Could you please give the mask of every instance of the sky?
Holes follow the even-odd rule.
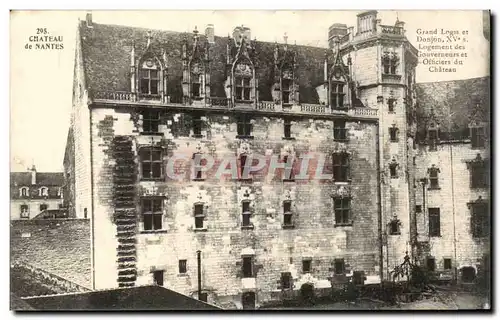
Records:
[[[10,92],[10,151],[11,171],[23,171],[35,164],[38,171],[62,171],[64,154],[72,101],[73,68],[77,19],[85,19],[86,11],[13,11],[11,15],[10,60],[11,81]],[[177,31],[192,31],[195,26],[202,32],[207,24],[214,24],[216,36],[227,36],[235,26],[244,25],[251,28],[252,38],[256,37],[258,41],[282,42],[286,32],[288,43],[326,47],[328,27],[334,23],[343,23],[352,26],[356,26],[356,15],[361,11],[93,11],[92,16],[95,23],[112,24]],[[447,81],[485,76],[489,74],[489,44],[483,36],[481,11],[379,11],[378,16],[384,25],[393,25],[397,18],[405,23],[406,35],[411,43],[417,47],[417,29],[467,30],[469,34],[466,51],[468,55],[463,66],[455,73],[431,73],[423,63],[417,67],[417,82]],[[37,28],[46,28],[50,35],[63,37],[64,48],[60,50],[42,51],[25,49],[29,37],[37,35]]]

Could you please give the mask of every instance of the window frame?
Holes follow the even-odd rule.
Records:
[[[192,123],[193,133],[193,137],[200,138],[202,137],[203,125],[202,115],[197,113],[194,113],[192,116]]]
[[[439,177],[440,169],[433,166],[434,167],[432,167],[428,169],[429,177],[429,190],[436,190],[440,189],[439,181]]]
[[[426,259],[426,265],[425,263],[426,269],[430,272],[435,272],[436,270],[437,264],[436,266],[436,261],[435,257],[431,256],[427,256]],[[429,263],[432,261],[432,264]],[[431,268],[429,267],[432,266]]]
[[[337,275],[342,275],[346,274],[346,272],[345,259],[341,258],[338,258],[334,260],[334,274]],[[340,269],[342,270],[339,270]]]
[[[443,257],[443,270],[452,270],[453,268],[452,259],[450,258],[445,257],[444,259]],[[449,262],[449,267],[447,267],[447,262]]]
[[[282,77],[281,78],[281,95],[282,105],[287,106],[292,105],[292,103],[290,101],[290,95],[292,91],[293,81],[294,80]],[[285,84],[286,83],[289,85],[285,86]],[[286,96],[286,100],[285,98]]]
[[[43,203],[39,205],[39,212],[43,212],[43,211],[42,207],[46,208],[43,210],[48,210],[48,204],[44,203]]]
[[[481,238],[490,237],[491,233],[490,225],[491,217],[491,210],[488,201],[480,199],[473,202],[468,203],[470,211],[471,219],[470,226],[471,230],[470,234],[471,234],[473,238]]]
[[[237,138],[253,138],[252,134],[253,126],[252,122],[253,118],[252,116],[245,114],[239,114],[237,118]]]
[[[389,140],[391,143],[395,143],[399,142],[399,129],[397,127],[391,126],[393,127],[389,127]]]
[[[22,187],[18,190],[20,190],[20,197],[29,197],[29,188],[27,187]]]
[[[153,68],[146,68],[142,67],[140,68],[139,69],[139,86],[138,90],[140,94],[155,96],[156,96],[160,95],[160,91],[161,71],[157,67]],[[143,89],[143,80],[146,80],[148,84],[147,86],[148,92],[144,92]],[[156,93],[153,93],[152,88],[152,84],[156,82]],[[152,77],[152,72],[156,72],[157,76],[157,78]]]
[[[471,148],[474,149],[480,149],[485,148],[486,142],[486,128],[483,126],[474,126],[470,128],[471,144]]]
[[[282,204],[283,210],[283,220],[282,227],[285,229],[290,228],[294,228],[295,225],[294,220],[293,210],[292,207],[293,205],[291,200],[284,200]],[[289,206],[288,210],[287,211],[287,206]]]
[[[140,170],[141,180],[146,181],[156,181],[164,179],[164,168],[163,162],[164,152],[163,148],[159,147],[141,147],[139,150]],[[159,164],[160,172],[160,176],[153,176],[154,169],[153,168],[154,164]],[[150,163],[149,177],[144,175],[145,170],[144,167],[144,163]],[[153,160],[153,152],[159,152],[160,156],[159,155],[159,160]],[[143,153],[149,153],[149,159],[143,158]]]
[[[251,200],[242,200],[241,203],[241,215],[242,219],[241,224],[241,229],[253,229],[254,227],[253,223],[252,222],[252,217]],[[245,204],[249,205],[248,206],[247,210],[245,212]]]
[[[489,165],[489,160],[481,160],[479,161],[474,161],[470,162],[469,168],[470,174],[470,189],[485,189],[489,188],[490,184]]]
[[[255,271],[254,260],[254,256],[250,255],[244,255],[241,257],[242,261],[242,278],[255,278]],[[250,268],[249,273],[245,271],[247,270],[246,267],[248,267]],[[247,263],[244,262],[248,261],[247,262]]]
[[[163,222],[164,216],[164,197],[142,197],[140,200],[141,215],[142,219],[141,231],[146,233],[151,232],[156,232],[165,231],[164,227],[165,227]],[[146,217],[151,220],[151,226],[150,228],[146,226]],[[149,207],[152,211],[145,211],[146,205],[145,205],[148,201],[150,203]],[[155,202],[159,202],[159,210],[155,212]],[[160,224],[159,228],[154,226],[159,222]],[[158,217],[159,215],[159,220],[156,220]]]
[[[345,82],[337,81],[331,81],[330,86],[330,105],[333,110],[346,110],[348,106],[344,106],[345,100],[345,91],[344,93]]]
[[[252,102],[251,95],[252,97],[252,76],[240,75],[235,75],[235,100],[236,102],[240,102],[247,103]],[[248,99],[244,99],[246,98],[246,93],[248,93]],[[248,84],[245,84],[246,80],[248,80]],[[240,92],[238,91],[241,90]]]
[[[312,273],[312,259],[308,258],[309,259],[303,259],[302,262],[302,273]],[[306,267],[307,265],[307,269]]]
[[[293,290],[293,278],[291,272],[281,272],[280,279],[280,286],[282,290]]]
[[[429,128],[427,134],[428,135],[427,140],[429,147],[429,151],[437,151],[437,147],[439,140],[439,131],[438,129],[433,127],[434,128]]]
[[[187,273],[187,259],[179,259],[178,262],[178,274],[181,275],[186,275]]]
[[[289,118],[284,118],[284,132],[283,139],[286,140],[294,140],[291,133],[291,125],[292,127],[291,119]]]
[[[391,113],[395,113],[395,106],[397,99],[393,98],[389,98],[387,101],[388,107],[388,112]]]
[[[30,215],[30,208],[29,204],[21,204],[20,207],[20,218],[23,219],[29,219]],[[26,211],[23,211],[23,208],[26,208]]]
[[[333,125],[334,141],[347,141],[347,132],[346,123],[347,121],[343,119],[338,119],[334,121]]]
[[[165,270],[154,270],[153,272],[152,270],[153,278],[153,284],[156,285],[160,286],[164,286],[165,276]],[[156,276],[161,276],[161,280],[157,281],[158,277]]]
[[[351,197],[333,197],[333,209],[335,217],[334,216],[335,222],[335,226],[351,226],[353,223],[352,218]]]

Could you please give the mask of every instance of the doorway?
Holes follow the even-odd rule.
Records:
[[[463,267],[462,270],[462,275],[461,279],[463,283],[471,283],[475,281],[476,277],[476,270],[472,267]]]
[[[313,304],[314,302],[314,287],[313,285],[309,283],[306,283],[302,285],[300,289],[301,297],[304,302],[309,304]]]

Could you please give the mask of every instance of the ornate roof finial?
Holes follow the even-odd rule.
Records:
[[[195,26],[193,32],[194,35],[193,36],[195,41],[197,41],[199,37],[198,34],[199,33],[197,29],[197,26]]]
[[[288,37],[286,32],[285,32],[283,37],[285,45],[287,44],[287,41]]]

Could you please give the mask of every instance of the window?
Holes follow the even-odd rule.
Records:
[[[394,127],[390,127],[389,129],[390,141],[393,142],[398,142],[398,128]]]
[[[282,272],[280,281],[281,283],[281,289],[292,289],[292,277],[290,272]]]
[[[398,164],[394,162],[393,162],[389,164],[390,174],[390,178],[398,178],[398,174],[397,170]]]
[[[140,155],[142,171],[142,179],[161,179],[163,175],[163,163],[162,161],[163,153],[161,149],[151,148],[142,148],[140,151]]]
[[[241,101],[250,101],[251,85],[251,79],[252,78],[248,77],[237,76],[235,80],[235,84],[236,94],[235,99]]]
[[[436,264],[435,259],[434,257],[427,257],[426,262],[426,266],[428,271],[433,272],[434,272],[436,268]]]
[[[142,204],[143,226],[143,230],[147,231],[158,230],[162,229],[163,205],[163,199],[159,198],[151,198],[149,199],[142,199]]]
[[[283,181],[292,181],[294,180],[293,167],[293,161],[294,161],[293,157],[288,157],[290,156],[287,155],[283,156],[283,162],[285,165]]]
[[[310,273],[312,268],[311,269],[312,261],[311,259],[305,259],[303,260],[302,261],[302,269],[303,273]]]
[[[437,129],[429,129],[428,133],[428,137],[429,151],[433,151],[437,150],[438,133]]]
[[[84,208],[84,219],[87,219],[87,213],[88,215],[87,211],[87,208]]]
[[[439,237],[440,235],[440,208],[429,208],[429,236],[432,237]]]
[[[20,206],[21,218],[29,218],[29,206],[24,204]]]
[[[160,111],[154,110],[145,110],[142,112],[143,118],[143,133],[158,133],[159,131],[160,115]]]
[[[334,271],[336,275],[344,274],[345,272],[345,264],[344,259],[335,259],[334,264]]]
[[[439,179],[438,175],[440,171],[439,169],[434,167],[434,164],[432,167],[428,169],[429,175],[429,188],[432,189],[439,189]]]
[[[162,270],[157,270],[153,272],[153,278],[154,284],[159,286],[163,286],[164,282],[164,271]]]
[[[202,127],[203,121],[200,114],[194,114],[192,118],[193,126],[193,133],[194,137],[201,137],[202,135]]]
[[[249,173],[249,169],[246,169],[251,163],[249,162],[252,162],[248,160],[248,156],[246,154],[242,154],[240,155],[239,171],[239,178],[242,179],[248,179],[250,178]]]
[[[39,191],[39,195],[42,196],[48,196],[48,188],[46,187],[41,187]]]
[[[344,84],[342,83],[332,83],[331,86],[331,100],[330,102],[333,109],[338,109],[340,110],[345,109],[344,104]]]
[[[350,199],[348,198],[336,198],[334,200],[335,222],[336,225],[344,225],[351,224],[350,213]]]
[[[477,238],[482,237],[486,237],[490,235],[490,222],[488,202],[480,200],[475,202],[469,203],[469,205],[471,212],[471,232],[473,237]]]
[[[250,205],[250,201],[242,201],[242,227],[247,227],[245,228],[253,227],[252,223],[251,222],[251,216]]]
[[[334,123],[334,140],[338,140],[343,141],[347,140],[347,136],[346,121],[344,120],[335,120]]]
[[[207,302],[208,300],[208,294],[207,292],[203,292],[201,293],[200,293],[198,298],[199,298],[200,301]]]
[[[396,219],[394,220],[392,220],[389,224],[389,234],[392,235],[400,235],[400,221]]]
[[[346,153],[334,153],[333,156],[333,177],[334,181],[339,182],[347,182],[349,177],[349,155]]]
[[[291,84],[291,80],[282,78],[282,100],[283,104],[289,104],[290,102]]]
[[[290,139],[291,137],[291,123],[290,119],[285,119],[284,122],[284,138],[286,139]]]
[[[290,201],[284,201],[283,204],[283,218],[284,216],[283,225],[285,227],[289,227],[293,226],[293,221],[292,206],[292,202]]]
[[[484,127],[472,127],[471,130],[471,144],[472,148],[483,148],[485,144],[485,132]]]
[[[422,205],[416,205],[415,208],[415,212],[417,213],[421,213],[422,211]]]
[[[443,267],[445,270],[449,270],[452,269],[452,260],[449,258],[444,258],[443,263]]]
[[[253,257],[249,256],[245,256],[244,258],[243,256],[242,270],[244,279],[245,278],[250,278],[254,277],[253,268]]]
[[[392,54],[388,52],[384,52],[382,59],[383,68],[384,74],[390,74],[395,75],[397,70],[397,58],[392,52]]]
[[[388,100],[388,111],[390,112],[394,112],[395,110],[394,111],[396,100],[396,99],[391,98],[389,99]]]
[[[160,79],[158,70],[146,69],[141,69],[140,72],[140,93],[146,94],[157,95],[159,92],[159,87]]]
[[[476,161],[470,162],[469,169],[470,167],[470,184],[471,188],[487,188],[489,185],[489,177],[490,179],[489,170],[489,162],[481,160],[482,161]]]
[[[196,153],[194,154],[193,155],[193,169],[194,177],[193,175],[194,180],[203,180],[203,173],[202,169],[206,164],[206,159],[203,159],[201,153]]]
[[[187,260],[183,259],[184,260],[179,260],[179,274],[183,274],[187,273]]]
[[[204,204],[199,203],[194,205],[194,211],[195,225],[195,229],[204,229],[205,227],[205,215]]]
[[[23,197],[28,197],[29,195],[29,189],[26,187],[24,187],[20,189],[20,195]]]
[[[237,120],[237,135],[240,137],[250,137],[252,133],[252,130],[251,117],[247,115],[240,115]]]
[[[40,210],[40,212],[42,212],[46,210],[47,210],[48,206],[47,204],[40,204],[39,208]]]

